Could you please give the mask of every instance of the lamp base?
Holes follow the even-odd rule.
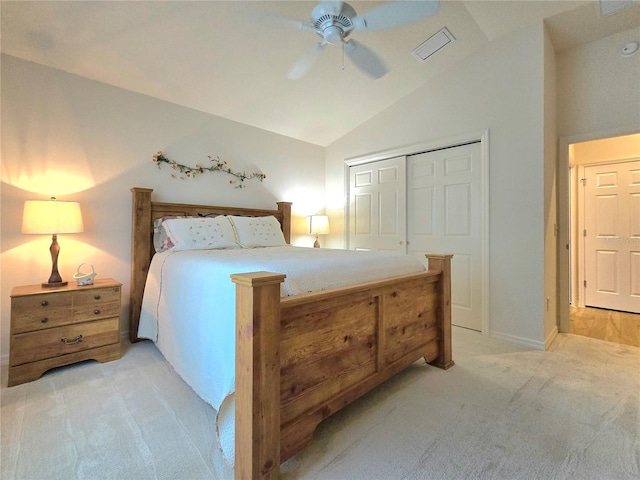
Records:
[[[50,252],[52,260],[52,269],[50,277],[48,282],[41,284],[43,288],[51,288],[62,287],[68,285],[68,281],[63,281],[58,271],[57,262],[58,264],[58,257],[60,249],[59,245],[57,241],[57,235],[53,233],[52,238],[52,243],[50,247]]]
[[[314,248],[320,248],[320,244],[319,241],[318,236],[317,234],[315,240],[314,244]]]

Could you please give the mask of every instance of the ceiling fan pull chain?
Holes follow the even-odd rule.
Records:
[[[342,46],[342,50],[341,48],[342,54],[342,61],[341,70],[343,71],[345,70],[344,53],[344,47],[345,43],[343,42],[341,46]]]

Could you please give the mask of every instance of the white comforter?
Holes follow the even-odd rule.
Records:
[[[149,271],[143,301],[138,336],[153,340],[166,359],[199,396],[217,410],[218,436],[226,457],[233,462],[233,395],[235,383],[235,286],[230,279],[230,274],[258,271],[268,271],[287,274],[285,281],[281,286],[281,297],[423,271],[425,267],[416,257],[390,252],[372,252],[306,248],[286,246],[248,249],[219,250],[168,251],[154,255]]]

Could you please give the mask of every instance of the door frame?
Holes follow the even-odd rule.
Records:
[[[483,305],[481,312],[481,333],[486,336],[490,335],[490,313],[489,250],[489,156],[490,129],[479,130],[479,131],[458,134],[453,136],[406,145],[384,150],[351,157],[344,160],[344,185],[345,199],[344,216],[345,220],[344,243],[349,249],[349,230],[350,220],[349,215],[350,181],[349,168],[353,166],[399,156],[403,156],[454,147],[473,142],[480,142],[480,158],[481,178],[480,185],[481,207],[480,232],[481,242],[481,294]]]
[[[576,239],[572,237],[571,196],[571,178],[570,171],[577,166],[571,165],[569,150],[571,144],[603,139],[640,133],[640,126],[624,127],[611,130],[566,136],[560,136],[558,140],[559,145],[558,152],[558,165],[557,172],[558,184],[557,221],[559,226],[556,245],[557,257],[556,279],[557,283],[557,324],[559,333],[570,333],[570,309],[573,299],[571,293],[571,281],[572,277],[571,266],[572,251],[576,246]]]

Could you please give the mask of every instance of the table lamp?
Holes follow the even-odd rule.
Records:
[[[310,215],[309,218],[309,234],[315,234],[316,236],[314,244],[314,248],[319,248],[320,244],[318,239],[318,235],[323,234],[329,234],[329,223],[327,215]]]
[[[24,206],[21,233],[26,234],[52,234],[52,243],[50,247],[50,252],[52,260],[52,271],[48,282],[42,283],[42,287],[59,287],[67,285],[68,281],[63,281],[58,271],[57,262],[60,248],[57,242],[57,234],[74,233],[83,232],[83,223],[79,203],[75,202],[58,201],[53,197],[49,200],[26,200]]]

